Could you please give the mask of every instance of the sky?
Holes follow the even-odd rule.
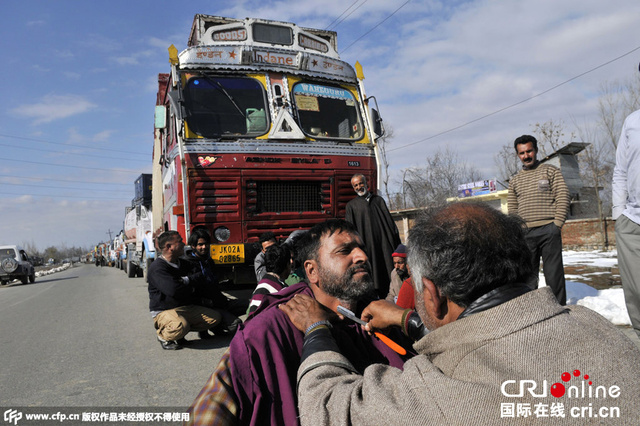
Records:
[[[170,2],[161,0],[108,1],[58,0],[1,0],[0,43],[4,63],[0,85],[3,96],[0,115],[0,244],[32,244],[41,250],[53,245],[89,247],[113,237],[122,227],[124,212],[134,196],[133,182],[142,173],[150,173],[153,138],[153,119],[158,73],[169,72],[167,48],[173,43],[181,52],[185,47],[195,13],[237,18],[253,17],[293,22],[301,26],[336,30],[341,58],[353,65],[358,60],[364,68],[367,95],[375,95],[385,124],[393,128],[394,136],[388,147],[392,186],[406,168],[424,165],[426,158],[449,147],[487,179],[498,176],[493,155],[520,134],[532,133],[534,124],[561,120],[570,134],[575,123],[594,122],[602,83],[635,78],[640,60],[640,3],[636,0],[537,0],[501,1],[360,0],[286,1],[255,0]]]

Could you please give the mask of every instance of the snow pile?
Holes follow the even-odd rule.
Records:
[[[66,263],[62,265],[61,266],[46,270],[39,271],[35,273],[36,277],[39,277],[49,275],[54,273],[63,271],[69,268],[71,265],[70,263]]]
[[[590,280],[588,275],[602,274],[607,272],[594,272],[582,275],[566,275],[567,304],[584,306],[595,311],[616,325],[632,325],[627,311],[622,287],[598,290],[582,282]],[[563,251],[563,265],[583,265],[598,268],[612,268],[617,266],[617,250],[607,251],[608,252],[596,251],[583,252],[575,251]],[[544,276],[540,272],[539,279],[539,287],[546,286]]]

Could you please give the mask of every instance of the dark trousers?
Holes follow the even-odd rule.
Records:
[[[546,225],[528,229],[526,236],[526,240],[532,255],[532,262],[536,273],[535,286],[537,289],[537,273],[539,270],[541,256],[543,263],[543,271],[546,283],[553,291],[560,305],[566,305],[566,291],[564,271],[562,256],[562,247],[561,230],[553,222]]]

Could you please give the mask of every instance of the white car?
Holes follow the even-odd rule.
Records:
[[[31,283],[35,282],[35,271],[32,260],[25,251],[20,247],[15,245],[6,245],[4,246],[0,246],[0,281],[3,286],[15,279],[20,279],[23,284]]]

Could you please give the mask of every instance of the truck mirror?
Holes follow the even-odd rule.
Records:
[[[385,132],[382,123],[382,119],[380,115],[376,109],[371,109],[371,112],[373,124],[373,130],[376,139],[383,136]]]
[[[158,129],[162,129],[166,128],[166,107],[164,106],[156,106],[155,109],[155,128]]]

